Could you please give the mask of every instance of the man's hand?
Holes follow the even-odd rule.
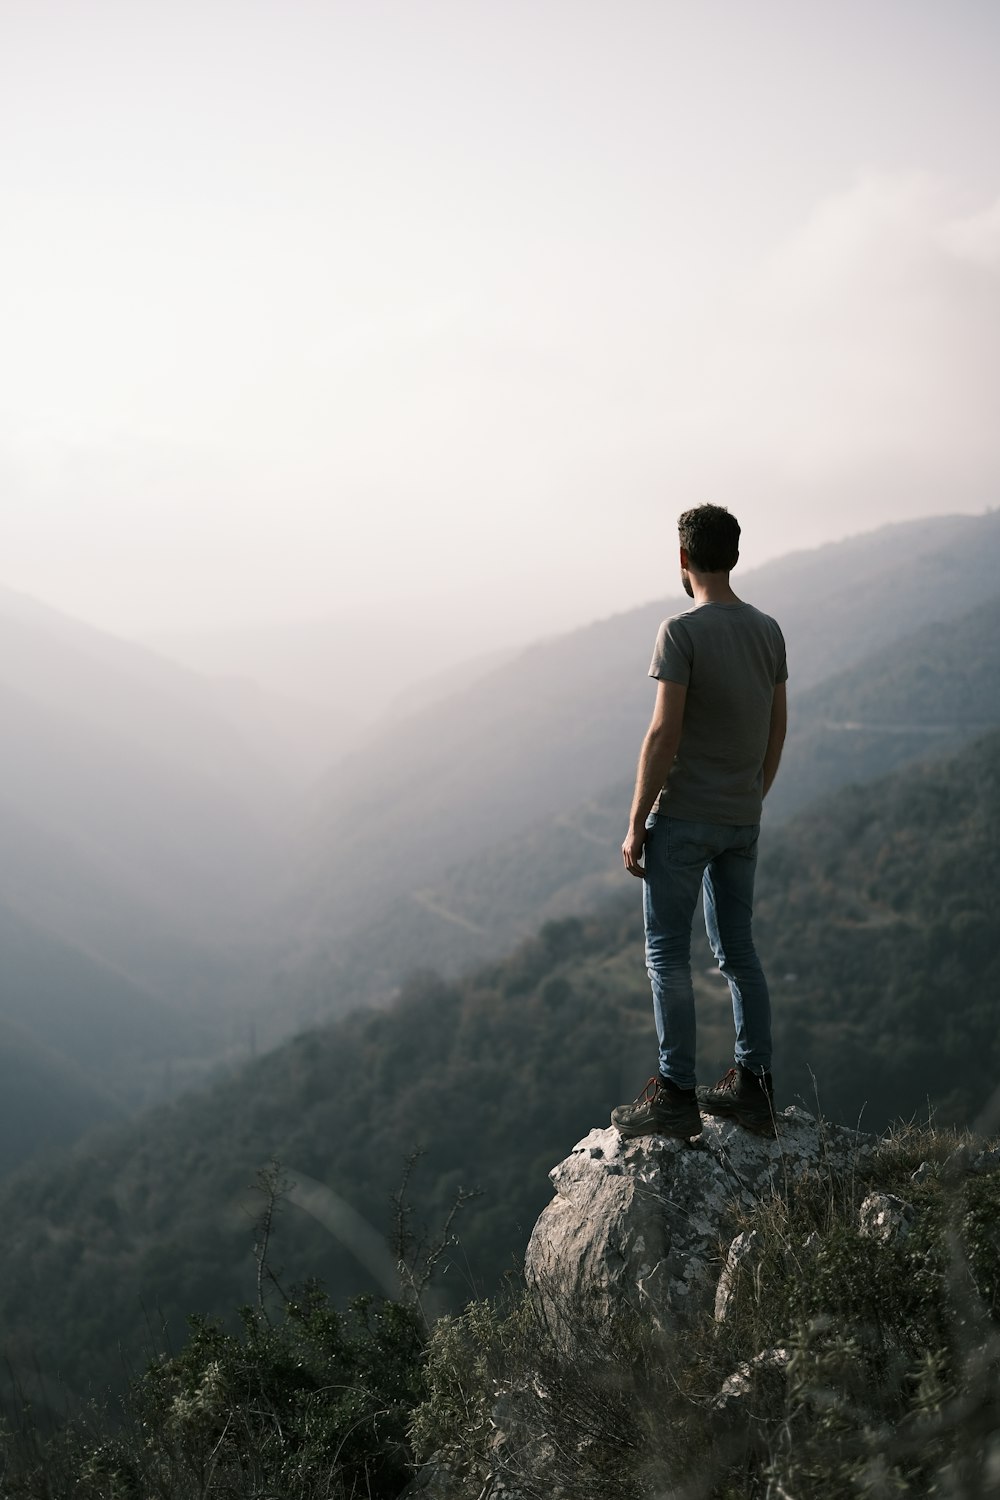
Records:
[[[679,747],[687,692],[686,685],[659,679],[653,715],[641,749],[629,822],[629,831],[621,847],[626,871],[638,878],[646,878],[641,862],[647,837],[646,820],[664,784]]]
[[[767,795],[775,778],[780,761],[787,728],[787,704],[786,683],[776,684],[773,696],[768,739],[763,765],[763,797]]]
[[[646,836],[645,829],[638,832],[630,830],[622,844],[622,851],[625,867],[630,874],[639,878],[645,878],[645,872],[640,862],[643,855]]]

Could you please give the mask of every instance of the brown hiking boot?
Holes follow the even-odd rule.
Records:
[[[774,1137],[775,1133],[775,1114],[773,1100],[773,1085],[770,1072],[760,1076],[737,1063],[714,1086],[697,1089],[699,1107],[709,1114],[733,1119],[755,1133]]]
[[[632,1104],[618,1106],[612,1111],[611,1122],[623,1137],[635,1137],[648,1134],[658,1134],[679,1139],[688,1139],[699,1134],[703,1128],[695,1090],[682,1090],[671,1082],[655,1076],[648,1081],[643,1091]]]

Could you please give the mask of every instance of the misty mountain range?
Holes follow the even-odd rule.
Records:
[[[0,1165],[10,1166],[31,1147],[69,1140],[89,1124],[168,1095],[310,1021],[390,998],[407,972],[424,965],[449,974],[506,951],[548,917],[585,910],[621,884],[618,853],[635,759],[653,700],[646,669],[658,622],[688,601],[668,598],[500,658],[485,658],[428,686],[429,705],[382,689],[391,710],[359,748],[310,782],[306,747],[276,749],[274,696],[240,692],[8,590],[0,590],[0,771],[2,1012],[0,1016],[0,1087],[12,1120]],[[739,579],[742,595],[779,618],[789,643],[791,726],[785,763],[767,817],[784,818],[823,792],[959,743],[1000,718],[997,588],[1000,514],[910,523],[782,559]],[[316,682],[311,690],[337,698],[341,684]]]

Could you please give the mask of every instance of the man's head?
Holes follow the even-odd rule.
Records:
[[[684,512],[678,519],[679,544],[687,556],[687,565],[698,573],[728,573],[737,563],[739,552],[740,527],[736,518],[723,507],[710,504],[706,504]]]

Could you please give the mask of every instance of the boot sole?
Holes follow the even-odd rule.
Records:
[[[689,1129],[680,1128],[671,1129],[653,1122],[646,1126],[632,1127],[619,1125],[612,1117],[611,1124],[623,1138],[631,1139],[649,1135],[659,1135],[669,1138],[683,1140],[689,1140],[701,1134],[703,1126],[700,1121],[696,1128]]]
[[[776,1138],[776,1129],[774,1121],[771,1117],[746,1118],[736,1110],[723,1107],[711,1106],[701,1101],[700,1106],[702,1111],[716,1117],[731,1120],[740,1125],[752,1133],[771,1138]]]

